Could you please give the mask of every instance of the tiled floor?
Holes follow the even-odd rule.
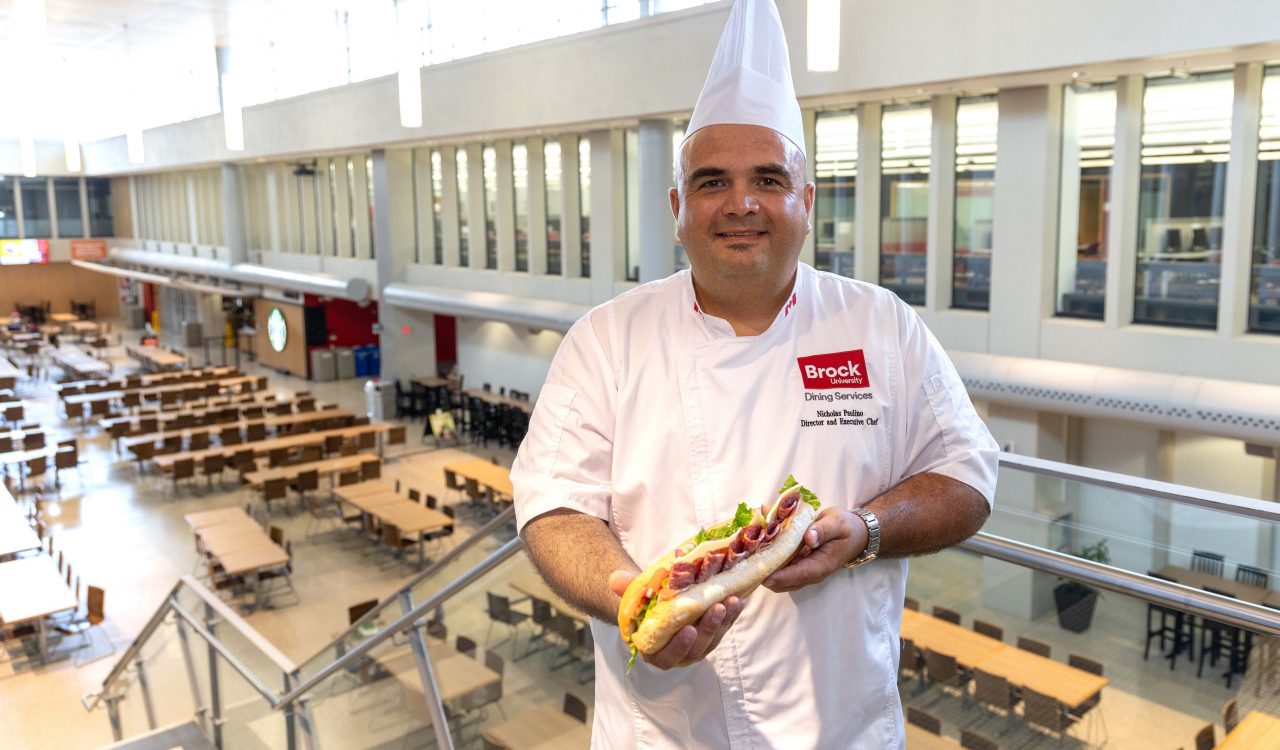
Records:
[[[106,713],[83,711],[80,696],[95,689],[180,576],[194,572],[195,552],[183,515],[196,510],[243,504],[252,498],[236,489],[183,488],[176,493],[157,473],[144,474],[115,454],[96,426],[84,430],[57,415],[47,383],[22,385],[20,394],[34,404],[30,418],[81,438],[83,466],[66,477],[51,534],[79,576],[107,590],[105,631],[118,650],[76,669],[70,658],[32,669],[24,656],[0,657],[0,748],[88,748],[109,744],[111,735]],[[1278,709],[1275,683],[1263,685],[1258,668],[1228,691],[1212,669],[1200,680],[1185,659],[1172,672],[1164,659],[1141,659],[1147,605],[1116,595],[1106,594],[1091,630],[1079,635],[1060,630],[1051,615],[1030,623],[984,607],[973,582],[1002,586],[971,554],[949,552],[913,561],[909,592],[928,607],[938,603],[961,611],[967,626],[975,615],[1005,627],[1008,641],[1021,632],[1052,643],[1056,659],[1074,651],[1104,662],[1110,681],[1101,705],[1109,747],[1143,749],[1191,746],[1194,732],[1205,723],[1218,723],[1222,702],[1238,693],[1242,708]],[[278,514],[272,519],[295,543],[295,582],[301,603],[249,612],[247,622],[291,659],[302,665],[347,626],[347,606],[366,599],[382,599],[416,573],[351,531],[315,530],[307,513]],[[433,744],[421,698],[394,679],[370,679],[356,671],[326,681],[310,703],[313,721],[327,748],[414,747]],[[521,660],[532,629],[523,624],[516,641],[495,647],[506,663],[503,701],[465,729],[466,744],[478,747],[481,728],[536,703],[560,704],[567,690],[590,702],[591,685],[578,683],[572,667],[550,670],[546,651]],[[194,706],[176,628],[166,623],[147,650],[148,678],[159,725],[189,721]],[[227,747],[283,747],[284,720],[223,666],[221,672]],[[461,457],[479,456],[510,464],[510,450],[436,447],[416,441],[422,424],[411,424],[409,447],[387,466],[386,474],[452,502],[457,495],[444,487],[441,467]],[[489,627],[484,598],[485,590],[507,591],[504,581],[529,569],[519,555],[450,602],[445,611],[451,638],[462,633],[484,644]],[[903,683],[904,701],[939,714],[950,737],[969,725],[995,737],[1004,727],[1004,718],[988,718],[983,710],[932,688],[920,693],[911,681]],[[268,374],[281,390],[310,390],[318,398],[363,413],[362,382],[312,383],[245,365],[247,372]],[[1058,740],[1038,735],[1015,719],[1011,730],[999,737],[1002,747],[1054,746]],[[147,729],[136,683],[121,708],[126,735]],[[1073,747],[1100,743],[1101,724],[1075,727],[1063,744]],[[375,656],[402,664],[409,647],[397,641],[378,646]],[[418,601],[444,584],[433,580],[414,592]],[[194,670],[206,681],[208,664],[199,649]],[[117,350],[118,369],[132,365]],[[511,537],[508,529],[483,549]],[[94,653],[107,651],[101,632]],[[264,661],[250,659],[250,667],[266,669]],[[495,641],[506,634],[496,627]]]

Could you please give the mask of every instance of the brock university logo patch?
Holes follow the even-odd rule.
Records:
[[[826,389],[846,389],[869,388],[870,384],[863,349],[799,357],[797,361],[804,385],[805,390]]]

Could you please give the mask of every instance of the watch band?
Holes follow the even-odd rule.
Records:
[[[868,535],[867,543],[862,553],[845,565],[844,568],[852,568],[877,558],[880,546],[880,523],[877,516],[872,512],[864,508],[856,508],[851,511],[861,517],[867,525]]]

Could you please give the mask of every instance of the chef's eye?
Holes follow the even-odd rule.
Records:
[[[761,184],[768,186],[776,186],[781,184],[777,180],[773,178],[766,177],[761,179]]]
[[[711,179],[706,181],[701,184],[701,187],[719,187],[723,186],[724,182],[722,179],[717,178],[715,179]]]

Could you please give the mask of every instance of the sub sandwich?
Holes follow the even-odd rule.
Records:
[[[775,500],[756,510],[741,502],[733,518],[697,533],[634,577],[621,599],[617,621],[624,641],[631,649],[630,669],[637,653],[653,653],[663,648],[682,627],[696,622],[712,605],[730,596],[746,597],[769,575],[787,563],[801,546],[805,531],[816,518],[820,504],[815,495],[789,476]]]

